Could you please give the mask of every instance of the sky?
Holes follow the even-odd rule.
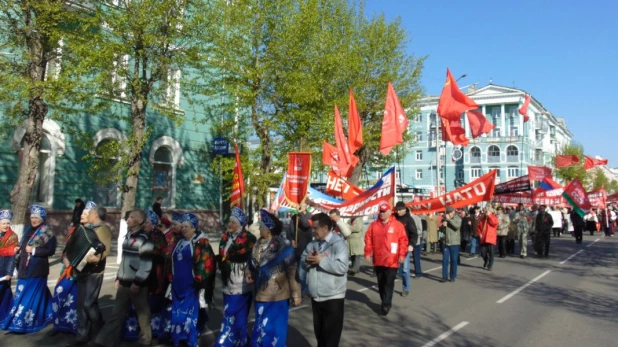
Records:
[[[366,0],[366,10],[369,15],[383,13],[390,20],[400,17],[410,37],[408,51],[416,56],[427,56],[421,82],[427,94],[440,95],[448,66],[456,78],[464,74],[468,75],[457,83],[461,86],[477,83],[479,87],[487,85],[491,79],[494,84],[524,89],[543,104],[554,116],[565,118],[568,128],[573,134],[573,141],[583,144],[586,155],[599,156],[609,159],[609,167],[618,167],[618,87],[618,1],[612,0],[535,0],[504,1],[488,0],[438,0],[434,1],[408,0]]]

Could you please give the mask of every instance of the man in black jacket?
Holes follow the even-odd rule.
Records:
[[[570,218],[573,225],[574,231],[574,235],[576,239],[576,244],[581,244],[583,240],[583,232],[585,225],[585,221],[582,216],[579,215],[575,210],[571,210],[570,213]]]
[[[404,202],[401,201],[396,204],[395,208],[397,212],[395,216],[398,221],[404,225],[409,244],[407,254],[403,264],[399,265],[398,276],[402,277],[403,289],[401,295],[405,297],[410,293],[410,256],[418,240],[418,232],[416,224]]]
[[[549,249],[550,243],[550,239],[553,226],[553,218],[546,210],[547,207],[544,205],[539,206],[539,212],[536,217],[535,227],[537,236],[536,251],[538,256],[548,258]]]

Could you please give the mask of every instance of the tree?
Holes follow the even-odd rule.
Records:
[[[566,144],[561,148],[560,148],[556,155],[577,155],[580,159],[580,163],[572,166],[562,168],[558,168],[554,171],[557,177],[563,180],[568,181],[572,181],[577,178],[584,186],[588,185],[589,178],[588,174],[584,168],[583,164],[584,154],[584,149],[582,145],[574,142],[570,142],[572,143]],[[552,158],[552,163],[555,168],[556,161],[556,157]]]
[[[92,12],[100,28],[90,48],[79,51],[81,65],[90,67],[91,74],[89,78],[93,92],[101,96],[100,100],[108,105],[108,115],[127,121],[131,129],[126,144],[112,146],[111,150],[99,154],[118,158],[102,180],[124,181],[122,188],[123,195],[122,214],[134,208],[142,159],[142,150],[150,135],[146,119],[147,111],[179,123],[184,119],[178,109],[180,94],[179,86],[183,85],[182,94],[194,108],[203,104],[198,93],[203,83],[208,83],[205,63],[207,59],[209,46],[209,34],[219,22],[214,15],[218,12],[211,9],[215,2],[204,0],[123,0],[116,6],[110,6],[103,2],[96,2]],[[116,102],[117,98],[124,100],[130,104],[128,111]],[[120,146],[126,150],[119,151]]]
[[[79,50],[88,40],[92,31],[91,23],[81,10],[86,1],[34,0],[0,0],[0,26],[3,30],[0,40],[0,86],[0,102],[3,106],[2,129],[13,129],[19,125],[25,128],[18,178],[10,197],[14,214],[13,227],[20,237],[25,223],[25,217],[38,169],[40,144],[43,137],[43,122],[45,118],[60,119],[72,112],[74,104],[84,102],[85,94],[80,92],[80,80],[81,72],[75,67],[74,50]]]
[[[282,174],[278,168],[285,168],[286,152],[302,150],[314,152],[314,167],[321,168],[321,144],[323,139],[332,140],[334,103],[345,113],[348,101],[348,89],[353,86],[365,130],[366,145],[357,153],[362,159],[354,174],[357,180],[364,165],[369,162],[392,162],[392,158],[382,158],[376,155],[378,149],[381,120],[388,81],[393,81],[404,106],[411,108],[408,115],[416,113],[415,101],[420,97],[419,79],[422,59],[417,60],[405,52],[407,36],[399,21],[389,23],[382,17],[366,19],[362,5],[357,9],[346,0],[285,0],[274,2],[251,0],[239,0],[224,8],[223,22],[213,42],[215,55],[210,62],[217,73],[217,82],[209,93],[216,95],[223,89],[230,97],[229,102],[220,104],[223,113],[237,115],[220,127],[227,130],[233,125],[239,126],[233,137],[248,137],[255,134],[260,141],[258,150],[248,157],[260,163],[249,176],[252,184],[260,187],[258,196],[265,196],[267,187],[278,184]]]
[[[598,169],[595,169],[593,175],[592,174],[591,190],[597,190],[603,188],[607,190],[610,186],[610,180],[600,168],[596,168]]]

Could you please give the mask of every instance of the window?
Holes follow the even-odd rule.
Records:
[[[423,141],[423,137],[422,134],[424,134],[420,131],[417,131],[415,137],[417,142]]]
[[[440,157],[440,163],[443,165],[447,164],[446,163],[446,158],[445,154],[441,154]]]
[[[396,170],[395,173],[395,184],[397,185],[401,185],[401,174],[400,170]]]
[[[517,146],[511,145],[507,147],[507,162],[517,162],[519,159],[519,154]]]
[[[122,98],[126,98],[127,82],[127,72],[129,60],[129,56],[125,54],[116,57],[113,63],[114,69],[112,72],[112,95]]]
[[[476,147],[472,147],[470,150],[470,162],[473,163],[480,163],[481,161],[481,152],[480,148]]]
[[[435,127],[437,122],[437,117],[436,113],[431,113],[429,117],[430,121],[430,127]]]
[[[464,174],[463,170],[458,169],[456,172],[456,178],[459,180],[463,180],[464,178]]]
[[[416,161],[421,161],[423,157],[422,154],[423,154],[422,151],[418,150],[420,151],[416,151]]]
[[[168,103],[178,109],[180,105],[180,78],[181,74],[179,69],[171,69],[168,74],[167,98]]]
[[[162,136],[154,141],[150,150],[149,161],[153,167],[152,190],[152,198],[153,202],[159,196],[163,198],[162,206],[168,208],[175,208],[176,178],[176,168],[183,165],[183,151],[178,141],[168,136]]]
[[[488,157],[487,158],[488,162],[492,163],[493,162],[500,162],[500,149],[498,146],[492,145],[493,146],[489,146],[487,154]]]
[[[120,158],[120,153],[122,142],[126,141],[126,137],[118,130],[114,128],[106,128],[97,132],[94,138],[95,150],[94,156],[103,159],[107,161],[97,173],[100,183],[95,183],[94,192],[94,198],[96,203],[106,207],[120,207],[121,192],[118,188],[117,176],[117,172],[113,171]],[[104,156],[100,155],[104,151],[107,153],[118,153],[117,156],[110,155]]]
[[[500,177],[500,168],[496,167],[489,167],[489,171],[497,170],[496,171],[496,179],[499,179]]]
[[[423,116],[421,115],[423,114],[418,114],[415,119],[416,122],[418,123],[422,123]]]
[[[500,137],[501,135],[501,128],[498,126],[496,126],[492,131],[491,136],[494,137]],[[496,124],[495,122],[494,124]]]
[[[482,171],[480,167],[474,167],[470,169],[470,177],[473,178],[478,178],[482,176]]]
[[[513,178],[518,177],[520,176],[519,172],[519,168],[515,167],[509,167],[507,170],[507,178]]]
[[[422,169],[417,169],[415,173],[415,177],[418,181],[419,180],[423,178],[422,172]]]

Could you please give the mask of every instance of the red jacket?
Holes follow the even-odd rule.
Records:
[[[497,245],[497,227],[499,223],[498,217],[494,213],[487,215],[479,217],[477,228],[477,233],[480,238],[481,244],[488,244]]]
[[[374,266],[380,266],[394,268],[399,268],[399,259],[403,259],[407,256],[408,240],[404,225],[396,220],[394,216],[391,216],[391,219],[385,224],[379,219],[373,222],[369,227],[365,236],[365,256],[373,256],[373,262]]]

